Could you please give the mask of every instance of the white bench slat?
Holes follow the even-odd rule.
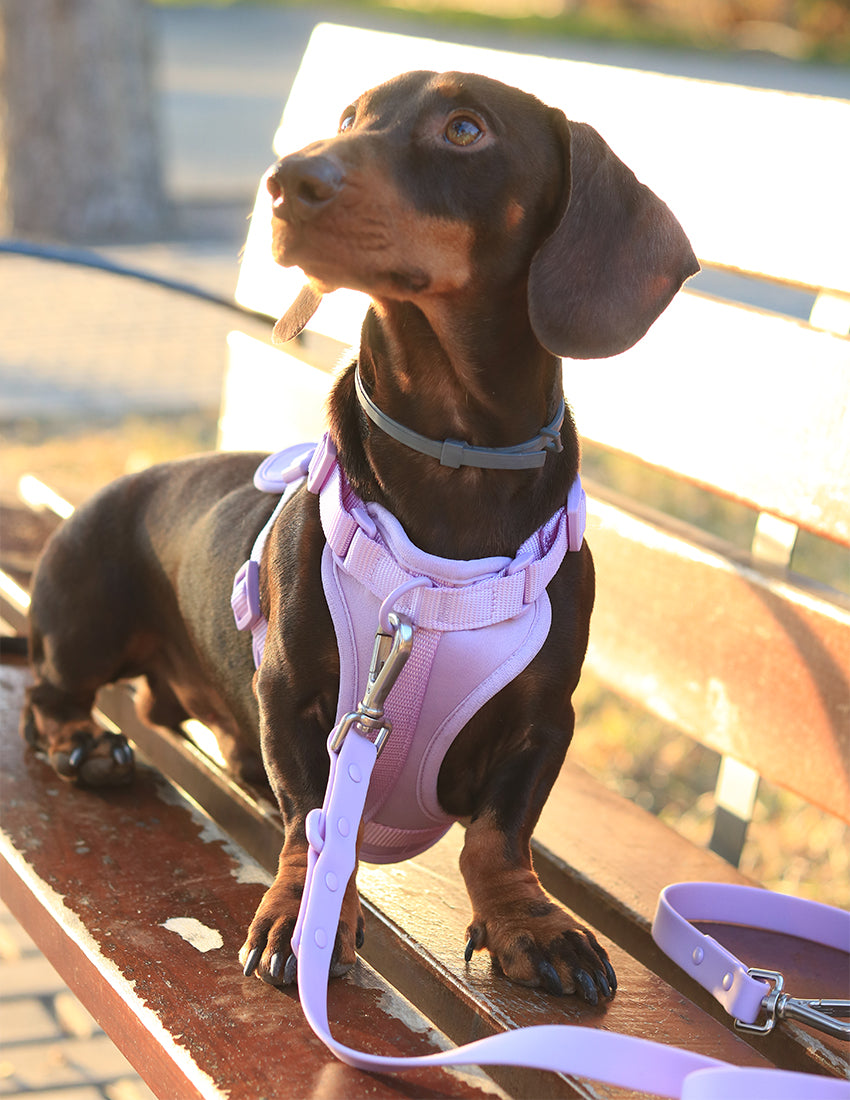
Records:
[[[680,525],[666,529],[592,496],[588,500],[588,538],[597,572],[597,595],[591,623],[587,665],[606,683],[701,743],[753,766],[762,776],[845,819],[850,811],[850,732],[845,671],[850,661],[850,599],[822,597],[815,589],[763,573],[725,555],[723,545],[693,541]]]
[[[642,341],[621,356],[590,362],[564,360],[564,389],[583,437],[681,475],[826,536],[850,545],[850,340],[813,329],[796,321],[686,293],[679,295]]]
[[[478,71],[529,90],[577,120],[590,122],[643,181],[658,192],[680,219],[702,261],[807,286],[850,294],[850,219],[844,217],[849,163],[850,101],[761,90],[572,61],[519,54],[324,24],[314,29],[273,144],[278,156],[335,133],[341,111],[366,88],[412,68]]]
[[[226,374],[219,427],[218,450],[262,450],[275,451],[300,442],[318,441],[325,429],[324,405],[332,380],[332,376],[278,349],[235,330],[228,334],[229,365]]]

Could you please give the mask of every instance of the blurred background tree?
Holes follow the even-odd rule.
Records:
[[[149,238],[162,231],[165,215],[160,149],[153,83],[153,61],[145,0],[0,0],[0,233],[70,241]]]
[[[544,32],[696,46],[702,48],[744,49],[765,51],[796,59],[818,58],[846,62],[850,56],[850,0],[347,0],[354,6],[401,8],[421,12],[451,14],[450,18],[463,19],[465,14]],[[160,5],[186,0],[153,0]],[[275,0],[284,5],[298,0]]]

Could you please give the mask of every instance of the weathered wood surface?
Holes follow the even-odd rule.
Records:
[[[420,1070],[399,1078],[377,1078],[345,1067],[312,1035],[293,990],[282,992],[241,975],[237,953],[269,875],[156,771],[142,767],[132,787],[98,794],[66,785],[18,739],[16,727],[25,673],[5,665],[0,672],[0,764],[3,785],[0,842],[3,898],[61,975],[162,1100],[237,1096],[242,1100],[287,1094],[302,1097],[486,1096],[493,1088],[452,1071]],[[341,1040],[368,1051],[419,1054],[437,1049],[438,1039],[430,1024],[362,962],[350,979],[333,983],[330,1006],[332,1028]]]
[[[385,928],[400,931],[406,959],[399,958],[398,947],[387,953],[379,940],[377,950],[366,941],[364,954],[410,997],[414,988],[426,997],[427,1012],[454,1039],[476,1024],[482,1033],[543,1023],[578,1024],[668,1043],[741,1065],[765,1065],[763,1058],[747,1044],[615,944],[604,940],[620,983],[613,1001],[593,1008],[573,997],[554,998],[547,994],[511,985],[492,967],[486,952],[477,954],[468,965],[463,960],[464,934],[470,915],[467,896],[456,866],[462,842],[462,830],[456,826],[432,849],[414,859],[389,867],[360,867],[360,887]],[[515,1095],[555,1096],[552,1075],[520,1077],[499,1076],[499,1081]],[[630,1093],[596,1084],[593,1094],[613,1098]]]
[[[491,969],[486,953],[477,956],[469,966],[463,963],[464,932],[470,917],[468,899],[456,866],[463,832],[457,827],[432,850],[403,864],[384,867],[361,866],[359,880],[367,911],[367,937],[362,956],[458,1044],[505,1029],[553,1021],[602,1027],[646,1038],[657,1037],[740,1064],[761,1064],[745,1044],[619,948],[611,948],[616,970],[627,991],[607,1006],[592,1009],[573,998],[554,999],[543,993],[516,988]],[[220,806],[227,782],[194,750],[172,737],[163,738],[137,725],[121,691],[108,692],[103,703],[105,709],[197,799],[221,820],[221,812],[227,813],[228,829],[258,860],[273,870],[281,835],[279,819],[252,806],[244,792],[237,790],[227,806]],[[501,1068],[490,1071],[497,1081],[513,1094],[541,1096],[572,1096],[575,1085],[552,1074]],[[616,1097],[616,1092],[594,1084],[595,1095]],[[572,896],[559,895],[568,906]]]

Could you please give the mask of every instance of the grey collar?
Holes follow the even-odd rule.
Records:
[[[372,422],[397,441],[414,450],[439,460],[441,465],[452,468],[464,466],[494,469],[526,469],[543,467],[548,452],[559,453],[563,448],[560,431],[565,415],[565,403],[562,397],[553,420],[533,438],[515,446],[499,448],[475,447],[463,442],[449,439],[442,441],[433,440],[409,429],[382,412],[366,393],[359,372],[359,368],[355,368],[355,388],[360,405]]]

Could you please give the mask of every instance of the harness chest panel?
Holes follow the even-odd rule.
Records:
[[[426,554],[409,541],[399,522],[381,505],[362,502],[351,489],[327,435],[320,444],[290,448],[264,461],[254,480],[259,488],[284,494],[234,584],[233,604],[238,627],[252,629],[256,664],[260,663],[266,623],[259,611],[257,573],[265,538],[295,488],[306,480],[308,489],[319,495],[320,516],[326,541],[322,559],[323,584],[341,658],[337,722],[356,706],[366,686],[376,629],[392,609],[415,625],[411,654],[386,701],[385,714],[393,729],[376,763],[367,797],[360,857],[370,863],[394,862],[414,856],[436,842],[455,820],[441,809],[436,792],[440,765],[458,733],[481,707],[527,666],[543,645],[551,626],[551,606],[545,589],[568,552],[580,550],[584,524],[584,493],[577,478],[566,505],[525,542],[516,556],[457,561]]]

